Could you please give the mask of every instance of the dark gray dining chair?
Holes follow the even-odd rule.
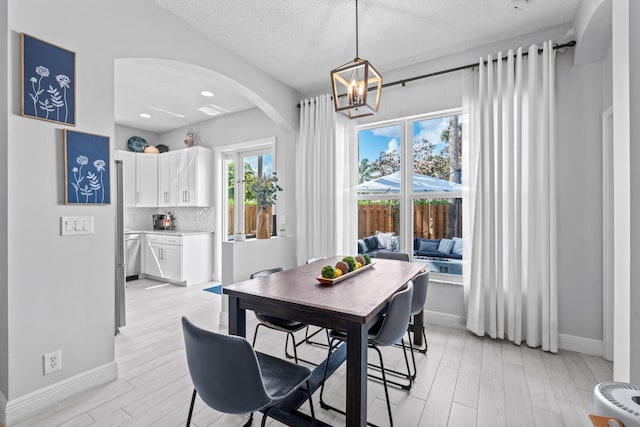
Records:
[[[411,303],[410,320],[413,319],[415,323],[416,316],[424,309],[429,281],[429,272],[427,271],[415,276],[412,281],[414,286],[413,296]],[[410,381],[408,385],[398,383],[389,381],[406,389],[411,387],[412,383],[411,381],[416,379],[417,371],[414,351],[418,351],[423,354],[426,353],[428,346],[424,325],[421,325],[422,336],[424,340],[424,349],[416,348],[413,347],[413,341],[411,335],[411,325],[409,322],[407,329],[407,336],[410,348],[413,370],[410,374],[410,379],[407,374],[399,371],[387,368],[387,372],[400,377],[405,378]],[[373,365],[374,368],[380,369],[380,367]]]
[[[410,259],[409,254],[402,252],[395,252],[379,251],[375,253],[375,257],[374,258],[386,259],[390,259],[404,261],[410,261]]]
[[[306,260],[306,264],[310,264],[321,260],[325,260],[327,258],[325,257],[313,257]]]
[[[389,398],[387,381],[382,354],[379,347],[388,346],[401,342],[403,347],[405,361],[407,372],[410,378],[410,368],[405,346],[402,339],[408,327],[413,293],[413,284],[410,280],[404,289],[394,294],[391,298],[384,316],[371,327],[368,332],[368,347],[374,349],[378,354],[381,368],[382,378],[371,375],[367,376],[382,380],[384,387],[390,425],[393,426],[393,421],[391,408]],[[320,403],[322,408],[329,409],[345,414],[343,410],[337,408],[327,404],[323,399],[323,393],[327,372],[327,368],[332,351],[338,343],[346,341],[347,337],[345,332],[333,330],[329,334],[331,338],[331,342],[325,366],[320,396]],[[368,421],[367,424],[372,425]]]
[[[262,326],[275,330],[286,333],[287,335],[285,343],[285,355],[289,358],[293,357],[293,358],[297,364],[299,360],[297,354],[297,346],[300,345],[296,343],[294,333],[308,327],[308,325],[304,323],[281,318],[279,317],[257,312],[254,313],[258,321],[254,333],[252,344],[255,348],[259,327]],[[281,267],[280,267],[257,271],[251,274],[250,277],[252,279],[269,276],[270,275],[285,270]],[[288,346],[289,338],[291,338],[293,346],[293,355],[288,354]]]
[[[310,369],[254,350],[245,338],[217,333],[199,328],[182,316],[182,323],[188,367],[194,387],[186,425],[190,426],[196,394],[210,407],[223,413],[234,414],[251,413],[245,426],[252,424],[254,411],[263,411],[262,426],[273,407],[306,384],[312,419],[315,426],[315,415],[308,381],[311,375]]]

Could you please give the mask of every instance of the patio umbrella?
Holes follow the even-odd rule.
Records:
[[[413,173],[413,193],[436,192],[461,192],[461,185],[456,183],[417,173]],[[400,170],[389,175],[383,176],[357,185],[358,192],[362,192],[378,194],[389,193],[398,193],[400,190]]]

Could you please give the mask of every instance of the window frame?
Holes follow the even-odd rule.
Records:
[[[276,147],[276,141],[275,136],[263,139],[244,142],[231,145],[225,147],[220,150],[223,170],[222,174],[224,178],[222,187],[223,201],[222,230],[224,230],[223,241],[233,241],[238,233],[244,234],[244,195],[245,185],[243,179],[238,179],[238,177],[244,177],[244,158],[249,157],[270,154],[272,158],[272,170],[275,171],[277,166]],[[234,175],[234,220],[233,239],[228,235],[229,225],[228,211],[229,207],[229,202],[228,193],[229,189],[228,178],[228,161],[232,160],[235,166]],[[276,205],[274,203],[271,214],[276,215]]]
[[[448,199],[462,198],[462,192],[441,192],[417,193],[413,191],[413,143],[413,131],[412,126],[414,122],[430,120],[457,115],[462,116],[463,112],[462,107],[386,120],[359,125],[357,129],[358,134],[363,131],[398,125],[400,126],[400,172],[401,176],[399,193],[375,194],[363,194],[357,193],[357,201],[365,200],[369,201],[390,200],[399,200],[399,232],[401,237],[399,250],[408,253],[413,260],[413,239],[409,239],[404,236],[413,236],[414,232],[413,218],[414,214],[414,201],[419,200]]]

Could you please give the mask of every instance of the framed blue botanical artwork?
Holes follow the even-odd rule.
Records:
[[[64,129],[65,194],[65,204],[110,204],[110,198],[109,137]]]
[[[21,32],[21,115],[24,116],[68,125],[75,126],[75,53],[25,34]]]

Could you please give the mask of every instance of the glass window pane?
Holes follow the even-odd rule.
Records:
[[[234,221],[235,215],[234,211],[235,205],[235,165],[233,160],[225,159],[225,165],[227,172],[228,177],[227,184],[227,190],[228,194],[227,199],[227,215],[226,219],[227,229],[227,240],[231,241],[234,240]]]
[[[401,124],[387,126],[359,131],[359,181],[358,190],[359,194],[377,194],[400,193],[400,187],[401,132]]]
[[[365,200],[358,201],[358,228],[359,226],[358,238],[361,239],[371,236],[375,236],[377,232],[392,232],[396,235],[399,235],[400,222],[399,207],[399,200],[377,200],[373,201]]]
[[[452,198],[450,199],[417,199],[413,201],[413,213],[414,259],[426,260],[431,272],[462,275],[463,242],[462,217],[462,198]],[[451,240],[443,243],[443,239]]]
[[[418,193],[448,191],[459,192],[461,180],[461,125],[460,116],[455,115],[446,117],[415,121],[411,123],[412,128],[413,186],[413,192]]]

